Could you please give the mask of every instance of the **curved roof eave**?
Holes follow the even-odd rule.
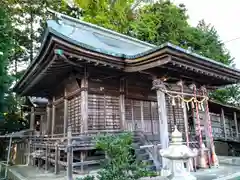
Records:
[[[108,56],[111,56],[131,61],[131,60],[135,60],[142,57],[156,53],[165,48],[173,50],[184,54],[190,57],[195,58],[197,63],[202,64],[201,61],[206,62],[209,66],[211,65],[216,68],[224,70],[225,69],[231,73],[229,74],[234,74],[240,77],[240,70],[234,68],[208,58],[202,56],[184,49],[170,43],[165,43],[157,47],[148,43],[143,42],[125,35],[120,34],[110,30],[88,23],[80,21],[74,19],[69,17],[68,20],[71,21],[75,21],[85,26],[89,26],[91,28],[96,28],[100,31],[105,31],[101,34],[106,36],[106,32],[108,32],[119,37],[123,44],[125,42],[130,44],[130,46],[135,46],[140,49],[137,50],[142,52],[131,55],[128,54],[134,53],[125,54],[123,50],[116,52],[114,48],[107,50],[98,45],[99,48],[93,47],[94,43],[90,43],[90,45],[85,42],[78,41],[70,36],[67,36],[59,30],[55,28],[60,26],[56,25],[54,30],[49,24],[45,31],[44,36],[41,47],[37,55],[29,66],[24,74],[14,87],[14,92],[21,88],[21,86],[28,78],[30,73],[35,71],[39,63],[41,63],[40,58],[42,58],[44,51],[49,44],[52,35],[58,38],[62,39],[67,42],[75,45],[82,48],[87,49],[94,52],[104,54]],[[127,38],[127,41],[126,41],[122,38]],[[57,22],[51,21],[55,23]],[[117,47],[120,48],[122,47]],[[129,62],[124,62],[127,63]]]

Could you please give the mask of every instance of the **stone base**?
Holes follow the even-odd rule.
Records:
[[[145,177],[138,179],[141,180],[168,180],[168,178],[160,176],[156,176],[158,177]]]
[[[172,175],[168,176],[168,179],[170,180],[196,180],[198,179],[189,173],[185,173],[183,174]]]

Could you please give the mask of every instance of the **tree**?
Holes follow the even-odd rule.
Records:
[[[13,42],[12,35],[12,25],[11,23],[9,9],[5,6],[2,4],[0,7],[0,112],[1,114],[4,110],[4,99],[5,93],[6,93],[9,86],[9,77],[8,72],[9,58],[11,54],[12,46]]]
[[[82,16],[83,20],[112,30],[126,34],[128,33],[130,24],[134,17],[133,12],[131,8],[134,2],[134,0],[120,0],[116,1],[102,0],[97,1],[93,0],[84,0],[86,1],[79,0],[75,0],[75,4],[80,8],[82,9]]]
[[[41,44],[42,35],[44,34],[44,30],[46,26],[46,19],[52,18],[52,14],[47,12],[47,8],[52,8],[58,11],[64,11],[65,5],[61,0],[5,0],[4,3],[11,13],[12,30],[13,42],[12,52],[9,58],[9,72],[11,79],[10,80],[11,87],[18,81],[26,68],[36,55]],[[6,95],[6,99],[11,100],[6,104],[7,110],[12,111],[18,111],[22,99],[13,93],[9,87]]]
[[[223,43],[222,43],[218,34],[214,27],[210,24],[206,24],[205,20],[201,20],[198,24],[196,28],[191,28],[191,31],[189,31],[189,35],[190,39],[188,39],[188,46],[189,46],[196,52],[204,56],[215,60],[227,65],[232,65],[233,63],[233,59],[230,54],[228,50],[226,50],[226,49]]]
[[[214,27],[207,23],[203,20],[195,27],[190,26],[187,21],[188,17],[186,14],[186,7],[182,4],[178,7],[169,1],[161,1],[154,4],[148,5],[139,10],[138,15],[135,21],[131,24],[132,28],[131,35],[141,40],[158,45],[166,42],[170,42],[181,47],[189,49],[201,55],[212,59],[218,61],[227,65],[233,65],[233,58],[231,57],[229,52],[221,41],[217,32]],[[236,102],[239,100],[240,90],[238,86],[234,85],[235,86],[228,86],[227,88],[223,88],[212,93],[211,92],[211,97],[220,102],[225,103],[233,103],[237,106]]]
[[[184,5],[180,5],[180,8],[168,1],[161,1],[154,4],[148,5],[144,7],[137,12],[136,20],[131,24],[132,30],[131,35],[139,39],[153,44],[160,45],[166,42],[170,42],[176,45],[184,46],[186,43],[186,39],[188,39],[188,32],[190,27],[187,21],[188,17],[186,14],[186,9]]]

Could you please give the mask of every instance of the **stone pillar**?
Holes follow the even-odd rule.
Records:
[[[162,90],[166,87],[160,79],[156,79],[154,80],[153,81],[153,87],[156,91],[157,95],[158,111],[159,117],[159,123],[160,141],[161,146],[162,144],[162,149],[164,149],[168,148],[169,142],[168,126],[167,117],[165,93]],[[164,158],[162,163],[163,169],[167,169],[169,168],[168,163]]]

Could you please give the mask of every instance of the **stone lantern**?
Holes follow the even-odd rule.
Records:
[[[162,149],[160,152],[161,156],[164,158],[168,159],[171,163],[171,169],[170,167],[171,174],[169,177],[169,179],[174,180],[197,180],[195,179],[197,178],[190,174],[190,172],[185,169],[184,166],[184,162],[190,162],[190,159],[197,156],[197,152],[192,151],[190,148],[185,145],[183,145],[182,133],[179,132],[176,126],[174,132],[172,132],[172,142],[168,148],[166,149]]]

